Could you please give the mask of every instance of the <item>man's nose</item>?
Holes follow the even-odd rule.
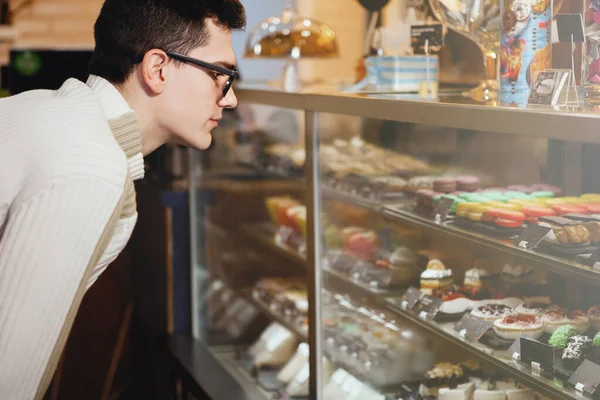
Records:
[[[218,105],[223,108],[234,108],[238,105],[238,101],[233,88],[231,88],[223,98],[219,101]]]

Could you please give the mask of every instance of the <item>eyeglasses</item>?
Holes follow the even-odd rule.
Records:
[[[181,62],[189,63],[229,77],[223,88],[223,97],[225,97],[230,89],[234,81],[238,75],[238,71],[225,68],[217,65],[193,58],[180,54],[168,51],[164,52],[170,57]],[[136,59],[136,63],[140,63],[144,57],[139,57],[141,58]]]

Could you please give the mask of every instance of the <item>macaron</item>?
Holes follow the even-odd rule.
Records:
[[[550,191],[536,191],[532,193],[531,192],[531,197],[536,198],[552,198],[554,197],[554,193]]]
[[[507,188],[507,190],[512,191],[517,191],[522,193],[529,194],[533,192],[534,190],[530,186],[524,185],[509,185]]]
[[[555,196],[560,196],[563,194],[563,190],[560,188],[556,186],[547,184],[539,183],[538,184],[534,184],[530,186],[536,191],[549,191],[553,192]]]
[[[520,212],[524,213],[527,217],[536,218],[547,216],[552,216],[557,215],[553,209],[539,206],[530,205],[526,205],[521,208]]]
[[[551,208],[556,212],[557,215],[576,214],[588,214],[588,210],[586,208],[580,207],[576,205],[566,204],[558,204],[560,205],[555,205]]]
[[[438,192],[445,193],[450,193],[456,190],[457,188],[457,183],[456,179],[452,178],[436,178],[433,182],[433,190]]]
[[[529,199],[532,197],[531,196],[522,192],[512,191],[508,191],[504,193],[504,196],[508,197],[511,199]]]
[[[457,178],[456,179],[458,191],[459,190],[470,192],[474,192],[480,188],[480,179],[474,176],[461,176]]]

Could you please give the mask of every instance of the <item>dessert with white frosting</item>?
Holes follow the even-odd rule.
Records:
[[[515,312],[517,313],[537,316],[540,317],[547,312],[553,309],[557,308],[557,306],[549,303],[535,302],[528,302],[520,305],[516,307]]]
[[[542,317],[542,321],[544,324],[544,331],[551,334],[557,329],[562,326],[569,325],[573,327],[577,332],[582,333],[586,331],[589,326],[589,319],[581,310],[576,310],[569,312],[568,310],[560,308],[554,308],[546,312]]]
[[[562,355],[563,366],[568,369],[575,370],[580,366],[584,359],[590,355],[592,351],[593,341],[587,337],[580,334],[569,339],[567,346]]]
[[[513,311],[512,307],[499,303],[493,303],[480,306],[472,310],[471,314],[475,317],[483,320],[489,322],[493,322],[506,316],[511,314]]]
[[[502,271],[502,278],[504,282],[510,285],[526,283],[530,283],[534,281],[535,275],[535,271],[530,267],[519,265],[505,264]]]
[[[520,337],[539,338],[544,331],[544,326],[540,318],[534,315],[520,314],[512,314],[495,321],[493,327],[494,330],[497,335],[504,339],[511,340],[515,340]]]
[[[426,270],[422,272],[420,282],[421,290],[428,294],[432,294],[433,290],[438,289],[446,290],[451,287],[453,282],[451,269],[446,269],[445,265],[440,260],[431,260],[428,264]]]

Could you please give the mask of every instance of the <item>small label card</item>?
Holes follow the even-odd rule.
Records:
[[[556,20],[556,28],[558,35],[559,42],[569,42],[580,43],[585,42],[584,23],[582,14],[578,13],[572,14],[556,14],[555,18]]]
[[[420,319],[432,321],[437,314],[443,303],[442,299],[440,298],[424,295],[413,309],[418,314]]]
[[[411,26],[411,45],[414,54],[440,54],[443,44],[443,26],[440,24],[433,24],[431,25],[421,25]]]
[[[600,365],[588,360],[585,360],[573,374],[568,381],[576,390],[592,397],[597,399],[600,395],[600,391],[598,391],[598,387],[600,384]]]
[[[447,197],[441,197],[433,212],[433,217],[437,224],[445,221],[454,203],[454,199]]]
[[[472,342],[478,342],[481,338],[491,327],[489,323],[473,316],[467,312],[455,326],[454,328],[462,339]]]
[[[591,266],[594,270],[600,271],[600,245],[591,255],[587,261],[587,265]]]
[[[567,100],[568,85],[566,85],[571,72],[568,70],[545,70],[538,73],[534,83],[531,86],[528,102],[529,105],[551,106],[564,105]]]
[[[555,352],[553,347],[530,338],[520,337],[521,347],[521,362],[532,366],[533,369],[542,370],[552,370],[553,368]]]
[[[419,289],[413,288],[415,287],[410,287],[405,293],[401,299],[399,299],[399,307],[403,310],[412,310],[415,306],[421,299],[425,294]]]
[[[517,239],[516,243],[520,248],[527,249],[532,249],[538,246],[539,244],[553,228],[538,225],[536,224],[532,224],[527,227]]]
[[[508,353],[513,360],[517,361],[521,361],[521,342],[519,337],[511,346],[508,351]]]

